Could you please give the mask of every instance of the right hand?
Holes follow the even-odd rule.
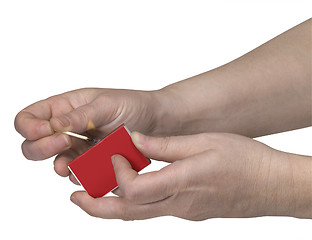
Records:
[[[32,160],[41,160],[49,158],[57,154],[54,164],[55,171],[62,176],[68,176],[70,173],[67,167],[68,163],[84,152],[89,147],[88,143],[82,140],[71,138],[61,132],[68,131],[87,134],[93,137],[101,138],[108,134],[124,122],[129,129],[142,132],[146,134],[151,134],[155,127],[156,121],[155,112],[155,106],[157,106],[157,91],[146,92],[142,91],[107,89],[80,89],[65,93],[37,102],[27,107],[17,114],[15,121],[15,127],[18,132],[27,139],[22,143],[22,151],[26,158]],[[71,180],[77,183],[73,176],[69,176]]]
[[[311,171],[312,161],[311,157],[295,155],[275,150],[257,141],[239,135],[223,133],[206,133],[184,136],[160,137],[152,137],[133,132],[131,136],[134,143],[145,156],[155,160],[165,161],[171,164],[157,171],[140,174],[133,170],[127,159],[120,155],[116,155],[112,157],[118,187],[114,192],[118,197],[93,198],[84,191],[79,191],[72,194],[71,200],[90,215],[103,218],[118,218],[127,220],[144,219],[161,216],[170,215],[196,221],[210,218],[274,216],[289,216],[303,218],[312,218]]]

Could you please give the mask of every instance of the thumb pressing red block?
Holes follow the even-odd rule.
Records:
[[[150,160],[143,155],[134,145],[130,136],[130,131],[123,125],[117,129],[70,163],[68,167],[73,174],[88,193],[91,196],[95,198],[101,197],[114,189],[118,186],[116,180],[115,174],[111,160],[111,157],[116,154],[120,154],[128,160],[134,170],[138,172],[150,164]]]

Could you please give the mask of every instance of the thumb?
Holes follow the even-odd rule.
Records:
[[[55,117],[51,118],[50,122],[53,129],[57,132],[71,131],[81,133],[94,128],[104,123],[105,125],[105,117],[101,116],[102,114],[98,106],[96,107],[94,103],[90,103],[79,107],[65,114]],[[105,114],[108,115],[110,114]]]
[[[112,162],[114,169],[118,187],[113,193],[117,195],[126,199],[132,203],[139,204],[145,204],[159,201],[165,199],[169,196],[173,194],[178,183],[180,178],[176,175],[182,172],[182,165],[179,166],[175,165],[175,168],[170,167],[166,167],[158,171],[151,172],[139,175],[136,171],[132,169],[130,164],[127,159],[120,155],[113,155],[112,158]]]
[[[117,183],[120,188],[122,188],[132,183],[138,175],[138,173],[134,170],[132,168],[128,160],[123,157],[120,155],[113,155],[111,159],[112,159],[112,162],[114,169]]]
[[[135,145],[146,157],[154,159],[168,162],[172,162],[186,158],[204,151],[209,149],[209,145],[205,134],[190,135],[184,136],[153,137],[144,135],[138,132],[132,132],[131,135],[132,140]]]

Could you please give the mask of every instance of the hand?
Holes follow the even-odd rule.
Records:
[[[85,142],[60,133],[64,131],[72,131],[78,133],[84,133],[96,137],[102,137],[106,135],[123,123],[124,123],[132,130],[137,130],[146,133],[151,133],[155,126],[155,105],[157,106],[156,92],[151,92],[124,90],[100,89],[80,89],[51,97],[45,100],[37,102],[21,111],[16,117],[15,122],[16,130],[23,135],[26,139],[22,145],[22,149],[26,158],[34,160],[40,160],[48,158],[58,154],[55,161],[55,171],[62,176],[69,176],[69,171],[66,165],[86,150],[90,146]],[[69,179],[74,180],[72,175]]]
[[[311,159],[301,156],[294,159],[294,155],[277,151],[249,138],[230,134],[202,134],[196,135],[160,138],[150,137],[134,132],[132,137],[135,144],[145,156],[172,163],[159,171],[138,175],[131,167],[127,160],[119,155],[114,155],[112,159],[119,187],[113,192],[120,197],[106,197],[94,199],[85,192],[76,192],[72,194],[71,200],[90,215],[103,218],[119,218],[127,220],[152,218],[157,216],[170,215],[192,220],[200,220],[218,217],[251,217],[269,215],[312,217],[311,195],[309,191],[311,187]]]

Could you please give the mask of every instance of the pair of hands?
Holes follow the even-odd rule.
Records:
[[[206,133],[194,135],[167,137],[151,137],[138,133],[138,131],[148,135],[155,135],[162,130],[158,129],[162,120],[158,115],[160,103],[162,98],[160,91],[147,92],[124,90],[100,89],[82,89],[52,97],[34,104],[21,111],[15,119],[15,127],[26,139],[22,145],[22,150],[27,159],[42,160],[57,155],[54,163],[55,171],[62,176],[68,176],[74,183],[78,183],[68,170],[67,164],[86,150],[89,146],[81,140],[71,138],[60,132],[69,131],[87,134],[94,137],[103,137],[124,122],[133,132],[131,136],[136,146],[146,157],[172,163],[158,171],[138,175],[131,167],[126,159],[118,155],[111,157],[114,167],[119,188],[113,192],[118,196],[94,199],[85,192],[75,192],[71,197],[72,201],[92,216],[105,218],[142,219],[165,215],[171,215],[192,220],[201,220],[214,217],[247,217],[267,215],[294,215],[290,202],[295,200],[293,192],[286,189],[294,187],[292,176],[292,162],[287,153],[279,152],[251,139],[234,134],[212,133]]]

